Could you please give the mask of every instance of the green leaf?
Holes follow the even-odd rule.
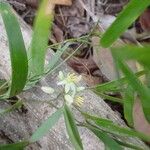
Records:
[[[111,96],[110,96],[106,94],[100,93],[102,92],[94,91],[96,94],[101,96],[101,98],[105,99],[103,100],[108,100],[113,102],[123,104],[123,99]]]
[[[147,120],[150,122],[150,106],[149,101],[150,103],[149,99],[150,101],[150,91],[147,87],[142,84],[140,80],[136,77],[129,67],[124,63],[122,61],[118,60],[118,63],[119,67],[126,76],[130,85],[130,87],[131,85],[133,89],[139,94],[143,109],[143,111]]]
[[[0,145],[0,150],[23,150],[25,146],[26,147],[29,143],[27,142],[17,142],[19,143],[8,144],[4,145]]]
[[[93,116],[86,113],[83,113],[82,111],[82,113],[86,118],[87,119],[93,120],[100,129],[105,131],[106,132],[117,135],[122,136],[137,137],[142,139],[146,141],[150,141],[150,136],[144,135],[146,134],[141,133],[129,128],[121,127],[120,126],[113,123],[112,121],[105,119]]]
[[[39,140],[46,134],[47,134],[50,129],[52,129],[53,126],[57,123],[63,112],[63,109],[61,108],[59,109],[54,113],[45,121],[44,121],[40,127],[34,132],[30,139],[30,142],[35,142]]]
[[[8,91],[8,82],[6,80],[2,79],[0,79],[0,95],[2,95]]]
[[[112,53],[117,61],[117,59],[124,60],[135,60],[142,64],[142,65],[146,67],[150,70],[150,62],[149,60],[150,56],[149,49],[150,51],[150,46],[146,45],[143,46],[145,47],[141,47],[128,45],[128,46],[117,48],[112,48]]]
[[[114,140],[112,140],[114,139],[110,137],[107,133],[103,132],[96,128],[92,126],[87,126],[87,128],[93,132],[105,145],[105,147],[106,147],[110,150],[123,150],[123,148]]]
[[[10,86],[9,90],[7,93],[7,97],[11,97],[21,92],[24,87],[26,83],[28,71],[28,63],[26,51],[23,39],[19,25],[14,13],[12,12],[11,8],[7,3],[1,2],[0,3],[0,12],[2,16],[6,31],[8,37],[10,54],[11,62],[11,66],[12,74]]]
[[[79,133],[77,128],[73,114],[70,110],[68,106],[66,104],[64,107],[64,115],[66,127],[68,134],[70,138],[70,140],[76,150],[83,150],[83,148]]]
[[[31,47],[29,50],[29,54],[28,52],[29,58],[30,75],[31,77],[36,76],[43,74],[44,71],[45,57],[48,45],[48,41],[50,33],[49,32],[50,28],[51,29],[53,21],[53,17],[52,8],[48,8],[49,4],[50,6],[50,1],[48,0],[43,0],[41,3],[40,8],[35,19],[34,30],[32,40]]]
[[[106,83],[96,85],[95,87],[91,88],[92,89],[96,90],[98,92],[104,92],[108,91],[106,92],[111,91],[118,91],[120,84],[123,85],[128,83],[127,77],[124,77],[119,79],[111,81],[110,81]],[[145,69],[144,71],[140,71],[134,74],[138,77],[139,77],[145,74]]]
[[[125,91],[124,98],[123,97],[124,101],[123,107],[124,109],[124,116],[127,121],[129,126],[133,127],[133,112],[134,98],[135,98],[134,93],[135,95],[133,88],[130,86],[128,86]]]
[[[109,47],[113,42],[119,38],[119,36],[123,34],[127,28],[131,25],[150,4],[150,0],[142,0],[140,3],[139,0],[131,0],[127,5],[123,11],[119,14],[117,18],[104,34],[101,40],[101,45],[104,47]]]
[[[55,66],[61,57],[62,54],[67,50],[71,43],[66,43],[64,46],[58,49],[57,50],[57,51],[49,62],[50,63],[46,66],[45,73],[46,73],[50,72]]]
[[[125,141],[122,141],[115,139],[116,142],[125,147],[126,147],[137,150],[147,150],[144,148],[142,148],[136,145],[131,144],[129,143],[125,143]],[[148,150],[150,148],[146,149]]]

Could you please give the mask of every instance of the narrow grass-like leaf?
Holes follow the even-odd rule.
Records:
[[[19,101],[15,103],[15,104],[8,108],[4,110],[0,111],[0,116],[5,115],[3,114],[9,113],[14,110],[20,107],[21,105],[22,107],[23,102],[19,100]]]
[[[139,146],[128,143],[124,142],[126,141],[122,141],[115,139],[114,139],[116,142],[125,147],[127,147],[131,149],[138,150],[146,150],[145,148],[139,147]],[[148,150],[148,147],[147,149]]]
[[[116,60],[119,58],[121,60],[135,60],[139,62],[144,66],[148,68],[150,71],[150,61],[149,61],[150,56],[149,49],[150,51],[150,46],[146,45],[143,47],[133,46],[129,46],[128,44],[128,46],[117,48],[112,48],[112,52]]]
[[[6,80],[2,79],[0,81],[0,95],[2,95],[8,91],[8,82]]]
[[[105,99],[103,100],[108,100],[113,102],[123,104],[123,99],[111,96],[108,95],[97,91],[95,89],[94,91],[96,94],[101,96],[101,98]]]
[[[98,92],[102,92],[115,91],[122,90],[120,89],[119,88],[120,83],[122,85],[129,83],[128,82],[127,77],[125,77],[115,80],[105,83],[96,85],[97,86],[90,88],[96,90]],[[145,74],[145,71],[140,71],[134,74],[137,75],[135,76],[139,77]]]
[[[21,92],[24,87],[26,83],[28,71],[28,63],[26,51],[23,39],[19,25],[19,24],[15,16],[12,11],[10,6],[6,3],[2,2],[0,2],[0,12],[2,16],[5,27],[7,33],[9,44],[10,55],[11,61],[12,74],[10,86],[9,90],[7,94],[8,97],[11,97]]]
[[[82,111],[82,113],[86,118],[87,119],[93,120],[96,124],[97,125],[98,125],[100,129],[105,131],[106,132],[113,134],[119,135],[122,136],[137,137],[142,139],[146,141],[150,141],[150,136],[144,135],[146,134],[141,133],[129,128],[121,127],[120,126],[115,124],[111,121],[106,119],[104,119],[90,115],[86,113],[83,113]]]
[[[68,106],[66,104],[64,107],[64,115],[66,127],[70,140],[76,150],[83,150],[83,148],[79,133],[77,128],[73,114],[70,110]]]
[[[49,7],[50,5],[50,1],[48,0],[42,0],[40,8],[37,14],[37,17],[35,18],[34,31],[32,39],[31,47],[29,50],[29,68],[31,78],[33,76],[41,75],[44,71],[45,58],[46,52],[48,46],[48,42],[49,36],[50,35],[49,30],[51,29],[53,20],[53,8]]]
[[[128,86],[125,91],[124,98],[124,102],[123,106],[124,110],[124,116],[127,121],[129,126],[133,127],[133,108],[135,95],[133,94],[135,94],[133,88],[130,86]]]
[[[87,126],[87,128],[93,132],[105,145],[105,147],[106,147],[110,150],[123,150],[123,148],[114,140],[112,139],[114,138],[112,138],[106,133],[102,131],[101,131],[98,129],[92,126]]]
[[[142,84],[140,80],[138,80],[138,79],[131,70],[124,62],[126,60],[132,60],[134,59],[140,62],[142,65],[150,70],[150,62],[149,60],[150,56],[149,49],[150,47],[148,46],[143,47],[131,46],[125,46],[127,47],[119,48],[114,48],[112,49],[112,53],[118,66],[122,71],[128,80],[129,83],[132,87],[140,96],[143,108],[144,114],[148,121],[150,121],[150,106],[149,104],[150,94],[149,94],[150,92],[148,88]],[[131,115],[131,112],[130,113]]]
[[[140,3],[139,0],[131,0],[124,9],[118,16],[117,18],[104,34],[101,40],[101,45],[104,47],[109,47],[113,42],[119,38],[119,36],[123,34],[128,27],[135,21],[146,8],[146,7],[150,5],[150,0],[142,0]]]
[[[49,62],[50,63],[46,66],[45,73],[50,72],[55,66],[61,57],[61,56],[68,48],[71,43],[67,43],[62,47],[57,49],[57,51]]]
[[[4,145],[0,145],[0,150],[22,150],[30,143],[28,142],[17,142],[19,143],[8,144]]]
[[[150,122],[150,103],[149,105],[150,101],[150,89],[149,89],[141,83],[141,82],[134,74],[131,70],[126,64],[119,60],[118,63],[119,67],[121,70],[126,76],[130,85],[139,95],[141,100],[142,105],[144,114],[145,114],[146,119]]]
[[[54,113],[44,122],[42,124],[33,134],[30,139],[30,142],[35,142],[39,140],[46,134],[47,134],[50,129],[56,124],[63,113],[63,109],[61,108],[59,109]]]

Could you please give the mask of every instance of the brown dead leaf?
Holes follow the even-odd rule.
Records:
[[[59,27],[63,28],[63,31],[65,34],[66,35],[65,38],[74,38],[79,37],[81,36],[89,33],[91,28],[91,24],[87,21],[84,15],[85,15],[85,12],[81,5],[79,5],[78,1],[74,0],[72,5],[69,7],[64,6],[62,7],[57,7],[56,10],[55,21],[59,26]]]
[[[65,5],[69,6],[72,5],[72,0],[49,0],[49,3],[53,3],[55,5]]]
[[[103,82],[101,77],[98,77],[85,74],[82,74],[82,77],[85,82],[86,82],[89,87],[96,86],[94,85],[99,84]]]
[[[135,104],[134,103],[133,113],[134,127],[136,130],[141,132],[147,135],[150,135],[150,125],[146,119],[143,112],[142,105],[140,101],[141,100],[137,98]]]
[[[98,69],[98,68],[92,59],[92,58],[87,59],[75,57],[70,59],[66,62],[70,65],[68,66],[71,66],[76,72],[80,73],[89,74],[93,75],[94,71]]]
[[[53,36],[54,36],[56,41],[59,42],[63,42],[64,40],[63,32],[55,23],[53,26]]]

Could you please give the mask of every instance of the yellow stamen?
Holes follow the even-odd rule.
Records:
[[[80,107],[82,106],[84,102],[84,98],[80,96],[78,96],[77,98],[76,96],[75,103],[76,105]]]

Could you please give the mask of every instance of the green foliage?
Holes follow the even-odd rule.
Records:
[[[92,126],[87,126],[87,128],[91,130],[102,142],[103,140],[103,144],[104,143],[106,148],[108,148],[108,150],[123,150],[123,148],[114,140],[106,133],[102,131],[101,131],[98,129]]]
[[[114,59],[116,63],[118,68],[121,69],[121,70],[127,78],[130,85],[134,90],[136,92],[137,92],[140,97],[142,104],[143,109],[145,116],[149,122],[150,120],[150,107],[149,102],[150,96],[150,92],[149,88],[140,81],[135,75],[130,68],[126,65],[125,61],[128,60],[135,59],[145,67],[149,69],[149,65],[150,63],[148,57],[150,56],[148,52],[149,51],[149,47],[140,48],[133,46],[128,46],[124,48],[113,48],[112,52],[114,57]],[[124,51],[120,54],[120,50]]]
[[[67,105],[65,105],[64,108],[64,116],[67,130],[70,140],[75,148],[77,150],[82,150],[83,148],[79,133],[78,132],[78,131],[75,121],[73,114]]]
[[[30,143],[27,142],[19,142],[17,143],[4,145],[0,145],[0,150],[23,150],[25,147],[26,146]]]
[[[28,63],[26,51],[23,39],[20,28],[18,22],[11,9],[9,5],[5,3],[1,2],[0,3],[0,10],[5,26],[6,31],[7,33],[9,44],[10,55],[11,61],[11,67],[12,71],[11,82],[7,94],[6,92],[6,97],[10,97],[14,96],[22,91],[26,83],[28,70]],[[15,35],[15,39],[14,37]]]
[[[107,47],[111,46],[114,41],[118,39],[120,35],[122,35],[129,26],[135,21],[146,8],[146,7],[150,5],[150,1],[148,0],[142,0],[141,2],[138,0],[131,0],[121,13],[119,14],[117,18],[111,26],[104,34],[101,40],[101,44],[103,47]]]
[[[48,133],[48,132],[58,121],[62,114],[63,112],[61,107],[60,109],[59,109],[54,113],[44,122],[42,124],[34,133],[31,137],[30,140],[30,142],[35,142],[41,139],[44,135]]]
[[[45,58],[47,47],[48,47],[49,31],[51,28],[53,20],[53,15],[51,11],[51,13],[47,12],[52,10],[47,10],[50,8],[47,8],[49,4],[49,0],[44,0],[41,2],[41,6],[37,14],[37,16],[35,20],[34,29],[32,40],[31,47],[28,52],[29,56],[30,76],[37,76],[43,74],[44,70]]]
[[[135,96],[135,93],[132,87],[130,86],[128,86],[125,91],[124,98],[124,104],[123,105],[124,109],[123,107],[124,111],[124,116],[127,121],[129,126],[133,127],[134,123],[133,125],[133,114],[132,116],[133,112],[133,108]]]
[[[99,129],[106,132],[120,136],[127,136],[134,137],[138,137],[146,141],[150,141],[150,136],[145,135],[142,133],[141,133],[129,128],[121,127],[120,126],[115,124],[111,121],[106,119],[104,119],[94,116],[90,115],[86,113],[83,113],[83,114],[87,120],[88,119],[93,120],[98,127],[99,125]]]

